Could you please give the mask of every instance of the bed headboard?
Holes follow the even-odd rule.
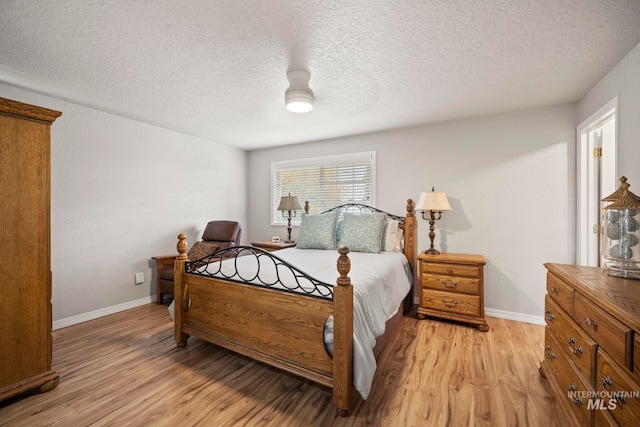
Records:
[[[346,212],[363,214],[382,213],[386,215],[390,218],[399,221],[399,226],[403,231],[404,243],[404,247],[403,251],[408,261],[412,271],[415,274],[417,234],[416,224],[414,211],[415,207],[412,199],[407,199],[406,210],[405,216],[395,215],[371,206],[361,204],[351,203],[337,206],[322,213],[335,212],[342,214]],[[309,214],[309,202],[305,201],[304,211]],[[410,301],[406,304],[413,304],[413,290],[412,288]]]

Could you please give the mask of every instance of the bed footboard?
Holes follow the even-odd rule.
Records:
[[[333,299],[320,298],[274,290],[267,287],[235,282],[217,277],[207,277],[185,272],[187,237],[182,233],[178,238],[178,254],[174,271],[175,325],[174,333],[178,347],[185,346],[190,335],[197,337],[333,389],[333,400],[339,414],[343,416],[348,415],[356,395],[353,383],[353,289],[348,275],[350,268],[347,247],[340,247],[337,265],[339,276],[333,290]],[[333,355],[329,354],[324,342],[325,327],[329,316],[333,316]]]

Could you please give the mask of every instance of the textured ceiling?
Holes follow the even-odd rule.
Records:
[[[487,114],[576,102],[640,41],[640,0],[352,0],[348,1],[204,0],[63,0],[56,1],[4,0],[0,1],[0,81],[206,139],[248,149],[309,141]],[[287,70],[308,69],[316,98],[314,111],[301,115],[285,111],[283,94],[288,86]]]

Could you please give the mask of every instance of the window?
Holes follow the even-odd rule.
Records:
[[[338,205],[349,203],[357,203],[374,206],[375,172],[375,152],[371,151],[331,156],[277,162],[273,162],[271,166],[272,189],[271,206],[271,221],[273,225],[286,224],[287,221],[277,209],[281,196],[291,195],[297,196],[303,209],[305,200],[310,202],[310,213],[319,213]],[[299,224],[301,211],[291,223]]]

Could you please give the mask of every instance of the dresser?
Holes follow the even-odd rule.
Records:
[[[44,392],[53,389],[58,383],[58,375],[51,369],[52,357],[52,336],[50,245],[50,124],[62,114],[55,111],[0,98],[0,193],[2,201],[0,205],[1,230],[0,249],[0,268],[2,284],[0,290],[0,401],[33,389]]]
[[[425,319],[427,316],[473,324],[481,331],[488,331],[489,327],[486,321],[484,305],[484,266],[486,262],[484,257],[480,255],[445,253],[434,255],[423,253],[417,256],[418,264],[420,291],[419,306],[417,310],[417,319]]]
[[[540,369],[567,420],[568,425],[583,426],[640,426],[640,281],[618,278],[607,275],[602,268],[555,264],[545,264],[547,271],[545,306],[545,342],[544,357]]]

